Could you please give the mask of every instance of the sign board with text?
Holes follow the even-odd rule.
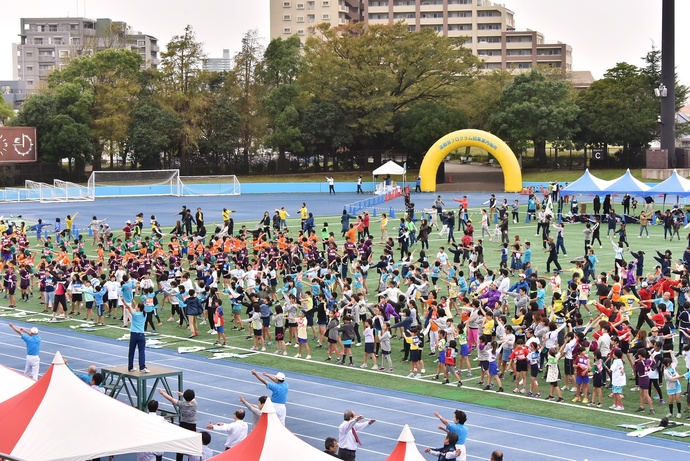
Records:
[[[37,161],[36,136],[36,131],[35,127],[0,127],[0,163],[10,163],[33,162]]]

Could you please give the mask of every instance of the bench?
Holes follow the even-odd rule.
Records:
[[[491,166],[495,163],[495,159],[494,158],[490,158],[487,163],[487,165]]]

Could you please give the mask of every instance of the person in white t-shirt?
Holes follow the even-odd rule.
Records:
[[[209,423],[205,428],[213,430],[227,432],[228,436],[225,445],[225,449],[227,450],[233,447],[245,439],[248,433],[248,424],[244,421],[245,413],[244,409],[236,409],[234,413],[234,420],[232,423],[226,424],[219,422],[215,424]]]
[[[624,363],[622,359],[623,355],[621,350],[618,349],[614,351],[615,358],[610,366],[612,381],[613,405],[608,408],[618,411],[625,410],[622,402],[623,395],[622,397],[623,388],[627,382]]]

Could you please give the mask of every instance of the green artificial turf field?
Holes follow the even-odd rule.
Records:
[[[470,403],[606,427],[613,427],[621,423],[648,420],[646,413],[640,415],[634,412],[638,405],[638,393],[629,391],[633,384],[630,367],[626,364],[628,384],[625,388],[625,412],[615,412],[608,409],[612,402],[608,395],[610,391],[604,389],[604,404],[602,409],[591,408],[580,403],[571,403],[574,393],[567,390],[563,392],[565,403],[557,404],[542,400],[548,393],[548,385],[540,378],[541,400],[512,394],[513,380],[508,374],[504,381],[505,394],[499,394],[493,391],[484,391],[477,385],[479,370],[475,368],[473,377],[467,378],[463,370],[464,387],[444,386],[430,379],[437,369],[432,357],[428,357],[428,347],[424,354],[426,372],[422,381],[406,378],[410,365],[401,362],[402,342],[398,339],[393,340],[393,354],[394,370],[392,374],[358,368],[363,358],[363,347],[353,347],[355,367],[351,368],[324,361],[327,350],[318,348],[310,333],[311,360],[293,358],[296,349],[289,346],[290,357],[279,357],[274,354],[275,346],[269,346],[266,352],[249,353],[246,358],[230,358],[222,360],[239,360],[265,367],[270,367],[409,392],[436,396],[460,402]],[[656,263],[652,260],[654,249],[672,251],[675,259],[680,258],[688,240],[664,241],[662,226],[650,226],[651,238],[638,238],[639,226],[628,225],[628,236],[631,249],[646,251],[645,272],[652,271]],[[208,326],[201,326],[198,339],[189,339],[187,330],[176,328],[175,322],[167,322],[170,312],[167,303],[160,316],[163,323],[156,338],[166,347],[176,349],[180,346],[203,346],[213,350],[217,335],[207,334]],[[536,223],[524,224],[524,211],[521,215],[522,223],[510,225],[510,236],[520,235],[522,241],[531,241],[533,250],[532,265],[540,274],[548,278],[551,274],[545,274],[546,253],[541,250],[540,239],[535,237]],[[18,302],[18,310],[0,309],[0,317],[12,321],[25,321],[35,319],[47,319],[49,315],[41,314],[37,290],[29,302]],[[583,255],[583,224],[567,224],[565,230],[565,242],[569,258],[559,258],[564,270],[572,267],[568,260]],[[613,244],[606,239],[606,230],[604,225],[601,231],[604,248],[594,247],[599,260],[597,272],[613,270]],[[230,318],[226,312],[229,352],[246,353],[253,342],[246,339],[245,332],[232,331]],[[87,333],[110,338],[119,338],[128,333],[117,319],[106,319],[106,326]],[[500,257],[499,244],[484,239],[485,258],[490,268],[497,269]],[[446,245],[445,237],[440,239],[437,232],[432,232],[428,256],[435,255],[440,246]],[[80,316],[73,319],[48,325],[58,328],[67,328],[81,325]],[[368,281],[369,293],[376,293],[377,278],[375,272],[371,270]],[[87,255],[94,257],[95,251],[90,238],[85,238]],[[660,406],[656,400],[657,416],[667,414],[667,406]],[[372,222],[371,229],[376,242],[379,236],[377,224]],[[470,211],[473,222],[478,223],[479,214],[477,209]],[[293,230],[299,226],[299,220],[291,219],[288,223]],[[375,247],[374,261],[378,259],[382,247]],[[439,289],[442,296],[448,294],[445,285]],[[317,222],[336,218],[318,216]],[[35,234],[30,236],[32,247],[35,243]],[[680,371],[686,371],[681,357]],[[22,312],[28,313],[25,317],[14,317]],[[389,226],[389,235],[395,227],[392,222]],[[480,229],[475,234],[475,239],[482,234]],[[564,283],[568,278],[567,273],[562,275]],[[0,305],[6,306],[7,300],[2,300]],[[477,368],[478,362],[472,361],[472,366]],[[210,357],[212,352],[200,352]],[[547,300],[551,297],[547,288]],[[143,235],[149,235],[146,228]],[[419,249],[419,243],[412,248]]]

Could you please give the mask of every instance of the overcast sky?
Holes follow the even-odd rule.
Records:
[[[135,30],[157,37],[162,48],[175,34],[181,34],[186,24],[191,24],[209,57],[221,57],[223,48],[229,48],[233,54],[238,50],[243,33],[251,29],[257,29],[267,45],[269,37],[269,0],[79,0],[5,0],[0,17],[0,80],[12,78],[11,42],[17,42],[21,17],[82,16],[93,18],[108,18],[125,21]],[[596,78],[600,78],[607,69],[622,61],[637,65],[642,65],[641,59],[654,43],[659,48],[661,44],[661,0],[500,0],[515,13],[516,27],[533,29],[544,33],[546,40],[566,42],[573,47],[573,70],[591,70]],[[690,0],[676,0],[676,66],[681,82],[690,86],[690,40],[680,32],[690,17]]]

